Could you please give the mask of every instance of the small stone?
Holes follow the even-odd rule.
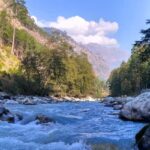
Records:
[[[96,145],[92,145],[92,150],[119,150],[119,149],[116,145],[110,144],[94,144]]]
[[[7,115],[9,112],[9,110],[8,110],[2,106],[0,108],[0,116],[4,115],[3,114]]]
[[[12,116],[13,117],[8,117],[7,119],[8,123],[14,123],[15,122],[15,118]]]
[[[36,118],[36,119],[38,122],[38,124],[42,124],[49,123],[50,122],[55,123],[55,121],[53,119],[43,115],[38,115]]]

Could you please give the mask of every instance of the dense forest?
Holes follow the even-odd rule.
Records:
[[[25,5],[25,1],[23,0],[14,1],[14,0],[4,1],[8,3],[9,10],[13,11],[9,14],[5,9],[0,12],[0,76],[0,90],[8,92],[13,94],[40,95],[71,96],[81,97],[84,96],[93,96],[97,97],[101,96],[104,85],[95,75],[93,71],[92,66],[89,62],[85,54],[76,54],[73,49],[66,41],[59,39],[54,39],[47,34],[41,29],[35,25],[34,21],[30,17],[28,11]],[[16,28],[12,25],[12,18],[18,20],[24,28],[32,30],[38,32],[43,36],[48,39],[48,43],[44,45],[37,41],[32,35],[27,32],[27,30]],[[14,49],[11,48],[14,43]],[[52,46],[46,46],[48,45],[54,45]],[[9,15],[12,13],[14,15]]]
[[[111,93],[113,96],[128,95],[133,95],[137,94],[142,91],[141,90],[150,88],[150,28],[141,31],[142,36],[141,40],[135,42],[134,46],[133,47],[131,56],[127,63],[123,62],[120,67],[112,71],[111,75],[108,81],[110,85],[110,89]],[[147,22],[148,26],[150,24],[150,20],[148,20]]]

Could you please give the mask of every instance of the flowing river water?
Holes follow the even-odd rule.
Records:
[[[15,113],[23,115],[23,120],[14,124],[3,122],[0,123],[0,150],[133,150],[135,141],[134,140],[135,135],[145,124],[119,120],[117,115],[118,111],[114,111],[112,108],[106,107],[102,104],[97,102],[86,102],[72,103],[62,102],[64,103],[50,104],[42,104],[29,106],[25,105],[13,104],[5,105],[9,110]],[[48,116],[54,119],[56,123],[51,123],[44,125],[36,124],[35,117],[40,114]]]

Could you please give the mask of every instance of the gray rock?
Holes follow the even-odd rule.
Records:
[[[13,97],[13,100],[20,104],[29,105],[44,104],[51,103],[52,101],[52,99],[48,97],[44,97],[34,96],[17,96]]]
[[[7,121],[9,123],[15,123],[15,121],[17,121],[21,120],[21,116],[19,115],[14,114],[9,111],[9,110],[2,106],[0,106],[0,121]]]
[[[103,103],[104,103],[106,107],[113,107],[115,111],[116,110],[121,110],[125,104],[133,100],[133,97],[106,97],[105,99],[104,97]]]
[[[9,113],[9,110],[5,108],[2,106],[0,106],[0,115],[1,117],[4,113],[5,115]]]
[[[116,105],[113,107],[115,111],[116,110],[121,110],[123,107],[123,105],[119,104],[121,105]]]
[[[32,99],[34,98],[28,97],[24,97],[26,98],[22,99],[21,103],[25,105],[36,105],[37,103]]]
[[[136,136],[136,142],[139,149],[140,150],[150,150],[150,125],[148,125],[146,126],[139,131]]]
[[[123,108],[120,113],[120,118],[121,118],[134,121],[146,121],[144,122],[150,121],[150,92],[145,92],[147,93],[143,93],[138,96],[133,100],[125,104]]]
[[[5,104],[18,104],[18,102],[13,100],[7,100]]]
[[[15,116],[13,114],[9,113],[7,114],[2,116],[1,119],[3,121],[7,121],[9,123],[14,123],[15,121]]]
[[[0,99],[10,99],[12,97],[10,95],[4,92],[0,92]]]
[[[13,114],[11,113],[10,112],[10,111],[2,106],[0,108],[0,120],[2,121],[6,121],[10,123],[14,123],[15,119]]]
[[[107,106],[111,106],[112,107],[116,105],[123,105],[127,103],[128,102],[129,102],[133,100],[133,97],[106,97],[105,99],[104,97],[103,103]]]
[[[55,123],[55,120],[49,117],[43,115],[39,115],[36,117],[37,123],[37,124],[41,124],[50,123]]]

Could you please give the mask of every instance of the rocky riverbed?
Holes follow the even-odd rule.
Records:
[[[4,92],[0,92],[0,104],[5,104],[3,103],[12,104],[20,104],[29,105],[44,104],[52,103],[67,102],[82,102],[87,101],[85,102],[90,101],[101,101],[101,99],[97,99],[90,97],[81,98],[69,97],[65,96],[67,97],[57,97],[51,96],[47,97],[33,96],[27,96],[21,95],[15,96],[8,94]]]
[[[65,130],[71,130],[68,132],[75,134],[78,140],[74,139],[72,134],[65,135],[63,136],[67,138],[72,139],[71,141],[66,139],[64,142],[60,137],[62,133],[57,133],[59,141],[62,141],[61,145],[62,149],[59,148],[59,150],[73,150],[104,150],[108,149],[113,150],[123,150],[134,149],[133,146],[136,142],[140,150],[149,150],[150,144],[148,141],[150,141],[150,127],[149,125],[140,130],[145,124],[130,122],[128,121],[146,122],[150,122],[150,92],[143,93],[136,97],[116,97],[118,98],[108,97],[104,98],[103,101],[100,99],[86,98],[82,99],[66,97],[62,98],[50,97],[26,96],[13,96],[6,93],[0,92],[0,122],[6,122],[9,124],[14,124],[14,127],[20,124],[22,128],[29,125],[34,123],[38,128],[39,124],[42,127],[54,127],[59,125],[63,128],[60,124],[63,122],[64,124]],[[82,129],[78,131],[78,129],[74,130],[75,125]],[[131,133],[132,137],[125,133],[126,131]],[[67,117],[60,117],[59,114],[63,114]],[[0,147],[3,143],[0,138]],[[119,143],[114,139],[119,138]],[[82,119],[85,123],[79,123]],[[0,133],[4,131],[2,130],[0,125]],[[127,121],[123,121],[118,119],[120,118]],[[58,140],[54,140],[58,145]],[[67,142],[69,144],[68,146],[64,144]],[[124,143],[129,144],[125,147]],[[17,134],[21,132],[16,130]],[[133,139],[136,134],[136,140]],[[110,139],[105,135],[109,134],[109,138]],[[73,125],[73,129],[69,127]],[[33,146],[32,144],[31,148],[36,148]],[[53,149],[55,150],[55,143]],[[131,128],[128,127],[132,124]],[[10,128],[10,132],[13,132]],[[45,139],[49,141],[45,136]],[[45,148],[49,149],[49,146]],[[49,111],[52,109],[54,111]],[[124,136],[126,137],[124,140]],[[70,145],[71,143],[74,145]]]
[[[116,97],[118,98],[109,97],[105,98],[103,102],[107,107],[113,107],[113,109],[118,110],[120,110],[119,117],[125,120],[137,121],[144,122],[150,122],[150,92],[146,92],[134,97]]]
[[[0,108],[1,112],[0,123],[0,148],[3,150],[24,150],[28,149],[37,150],[130,150],[134,149],[135,140],[134,137],[137,132],[143,127],[143,123],[135,123],[128,121],[125,122],[119,119],[118,116],[119,110],[113,110],[111,107],[107,107],[102,103],[98,101],[83,101],[85,102],[78,101],[74,102],[65,100],[64,102],[59,102],[50,98],[46,97],[18,96],[14,97],[9,95],[5,93],[1,94],[1,103]],[[3,117],[4,114],[5,120]]]

